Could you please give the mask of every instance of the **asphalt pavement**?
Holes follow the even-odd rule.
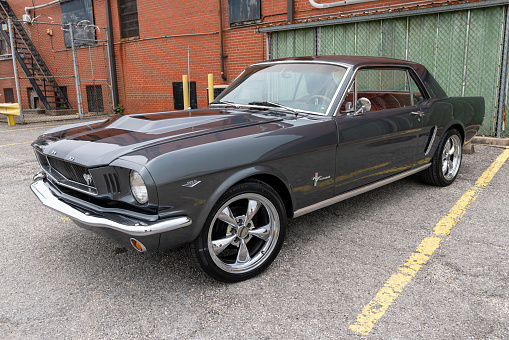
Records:
[[[297,339],[509,339],[509,161],[505,161],[494,175],[454,219],[449,235],[436,236],[434,229],[478,182],[482,175],[506,149],[475,145],[475,154],[465,155],[459,176],[453,185],[444,189],[426,185],[413,178],[406,179],[290,221],[286,240],[281,253],[269,269],[256,278],[236,284],[217,283],[194,268],[185,249],[162,253],[140,254],[134,250],[121,248],[111,241],[74,225],[72,221],[42,206],[29,188],[33,175],[40,170],[29,143],[43,132],[58,123],[10,126],[0,123],[0,217],[3,231],[0,235],[0,338],[9,339]],[[420,266],[404,277],[405,285],[393,282],[408,260],[420,252],[422,241],[439,237],[440,243]],[[364,334],[356,326],[370,318],[371,328],[363,328]],[[387,287],[392,289],[390,294],[382,294]]]

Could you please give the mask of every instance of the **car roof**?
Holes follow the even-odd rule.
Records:
[[[314,62],[324,62],[335,63],[355,68],[370,66],[405,66],[413,68],[417,71],[423,68],[423,66],[417,63],[403,60],[388,58],[365,56],[308,56],[304,57],[297,57],[277,59],[262,62],[258,64],[277,62],[307,62],[305,61]]]

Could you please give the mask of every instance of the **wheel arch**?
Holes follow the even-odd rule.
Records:
[[[462,142],[464,145],[465,141],[465,128],[461,123],[457,122],[453,122],[451,125],[444,129],[444,131],[442,135],[445,135],[447,132],[448,131],[452,129],[456,129],[459,132],[462,139]]]
[[[218,201],[228,189],[239,183],[248,181],[251,179],[261,181],[273,188],[279,195],[283,203],[287,217],[293,216],[293,208],[295,205],[294,199],[291,193],[291,188],[286,178],[279,170],[269,166],[256,166],[243,169],[232,174],[218,186],[214,192],[209,197],[205,205],[201,208],[201,212],[196,220],[196,224],[200,227],[195,231],[196,235],[203,226],[208,216]]]
[[[245,182],[254,179],[263,182],[271,187],[277,192],[281,199],[284,205],[287,217],[293,217],[293,208],[294,204],[293,203],[292,196],[288,187],[281,179],[273,174],[263,173],[265,174],[257,174],[246,178],[236,183]]]

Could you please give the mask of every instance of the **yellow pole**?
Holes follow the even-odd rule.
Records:
[[[188,77],[187,75],[183,75],[182,77],[183,81],[183,87],[184,105],[184,110],[186,110],[188,109],[190,105],[189,96],[189,90]]]
[[[9,124],[10,126],[15,125],[15,121],[14,116],[10,115],[7,115],[8,122],[8,126]]]
[[[207,102],[211,103],[214,99],[214,95],[213,80],[213,74],[208,74],[208,93],[209,101]]]

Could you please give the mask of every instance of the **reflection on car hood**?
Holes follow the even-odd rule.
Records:
[[[73,161],[86,166],[95,166],[106,165],[117,158],[135,151],[155,145],[207,134],[244,127],[272,123],[283,120],[286,115],[269,111],[242,109],[221,110],[217,109],[202,109],[196,110],[132,115],[126,116],[115,116],[105,121],[88,124],[80,124],[51,130],[38,138],[32,145],[37,149],[48,155]]]

